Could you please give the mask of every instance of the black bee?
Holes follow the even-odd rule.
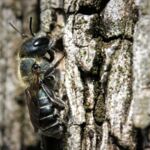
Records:
[[[50,40],[49,37],[45,36],[41,37],[37,37],[39,38],[35,37],[31,38],[25,41],[22,45],[20,53],[19,52],[20,57],[27,57],[25,56],[32,57],[44,57],[42,58],[46,59],[50,62],[52,62],[54,58],[54,51],[52,49],[53,45],[53,41]],[[46,58],[45,55],[47,53],[48,53],[50,57],[50,59],[48,60],[47,56]]]
[[[57,67],[64,57],[64,56],[60,59],[53,65],[52,66],[52,62],[54,59],[53,42],[47,36],[39,37],[35,37],[32,31],[31,27],[32,21],[32,17],[30,20],[30,30],[32,37],[28,38],[24,41],[18,54],[18,74],[22,82],[26,89],[27,100],[31,121],[34,127],[35,131],[38,131],[45,136],[56,138],[61,138],[61,137],[63,133],[63,122],[60,117],[60,111],[65,108],[65,103],[59,98],[58,93],[59,85],[58,87],[60,73],[58,69],[56,69]],[[46,53],[48,53],[50,57],[50,58],[45,57]],[[23,38],[24,37],[28,37],[27,35],[21,34]],[[11,24],[12,27],[20,33],[15,27]]]
[[[53,40],[48,36],[36,37],[34,34],[32,30],[32,18],[30,18],[30,23],[29,25],[31,36],[21,33],[14,25],[10,23],[11,26],[18,32],[19,32],[24,40],[23,44],[22,44],[20,49],[19,52],[19,56],[20,58],[27,57],[42,57],[48,61],[51,62],[54,60],[54,47],[55,43],[54,40]],[[50,57],[51,58],[48,58],[44,55],[47,53],[48,53]]]
[[[63,134],[63,131],[64,127],[63,122],[60,118],[60,111],[65,108],[65,103],[56,95],[58,86],[59,78],[59,72],[60,71],[55,68],[60,62],[63,58],[63,56],[54,66],[50,67],[49,66],[46,61],[43,60],[39,62],[32,58],[28,58],[23,60],[20,66],[20,71],[21,69],[22,76],[25,80],[26,76],[27,78],[26,82],[30,82],[29,86],[26,90],[27,100],[29,110],[31,121],[34,127],[35,131],[39,131],[42,134],[46,136],[57,138],[61,138]],[[27,77],[30,76],[30,78]],[[30,61],[30,66],[29,64]]]

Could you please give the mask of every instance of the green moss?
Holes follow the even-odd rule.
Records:
[[[76,24],[80,26],[83,24],[87,24],[88,22],[88,21],[82,18],[79,20],[78,21]]]
[[[105,56],[103,52],[102,51],[103,44],[101,39],[96,39],[96,43],[97,43],[95,47],[96,51],[96,53],[95,58],[93,63],[92,74],[96,76],[94,83],[94,101],[95,99],[94,115],[95,121],[99,124],[101,124],[105,119],[105,112],[106,114],[105,105],[105,100],[104,96],[102,92],[100,78],[101,80],[101,75],[102,67],[104,62]]]
[[[87,103],[84,103],[84,108],[86,111],[91,110],[90,106],[91,106],[89,102],[85,102]]]
[[[95,121],[99,124],[103,123],[103,122],[105,119],[105,115],[106,111],[105,106],[104,99],[102,95],[101,95],[97,97],[97,101],[95,109],[94,114]]]
[[[94,94],[95,98],[94,97],[95,101],[94,115],[95,121],[99,124],[101,124],[105,119],[105,111],[106,113],[105,108],[105,100],[103,95],[101,91],[99,81],[96,81],[94,85],[95,87],[94,93],[95,92]]]
[[[86,55],[86,51],[82,50],[80,50],[79,53],[81,57],[84,57]]]

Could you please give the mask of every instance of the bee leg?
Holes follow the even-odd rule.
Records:
[[[50,59],[45,56],[43,56],[44,59],[50,63],[53,61],[50,62]]]
[[[50,56],[49,62],[52,62],[54,59],[55,52],[53,50],[49,50],[47,51]]]
[[[64,58],[65,56],[64,54],[52,67],[48,68],[44,75],[46,79],[47,78],[51,75],[51,73],[60,63]]]
[[[43,56],[44,59],[50,63],[54,60],[54,53],[55,55],[54,51],[47,51],[50,57],[51,58],[49,58],[45,56]]]

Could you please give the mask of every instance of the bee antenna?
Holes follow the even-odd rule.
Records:
[[[30,21],[29,26],[30,32],[33,37],[35,36],[32,29],[32,17],[30,17]]]
[[[25,34],[20,32],[11,22],[9,22],[10,26],[17,32],[23,37],[21,38],[25,38],[29,36]]]

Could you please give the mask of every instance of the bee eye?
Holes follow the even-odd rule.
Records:
[[[35,71],[39,69],[41,67],[39,65],[35,63],[34,65],[33,63],[32,70],[33,71]]]

